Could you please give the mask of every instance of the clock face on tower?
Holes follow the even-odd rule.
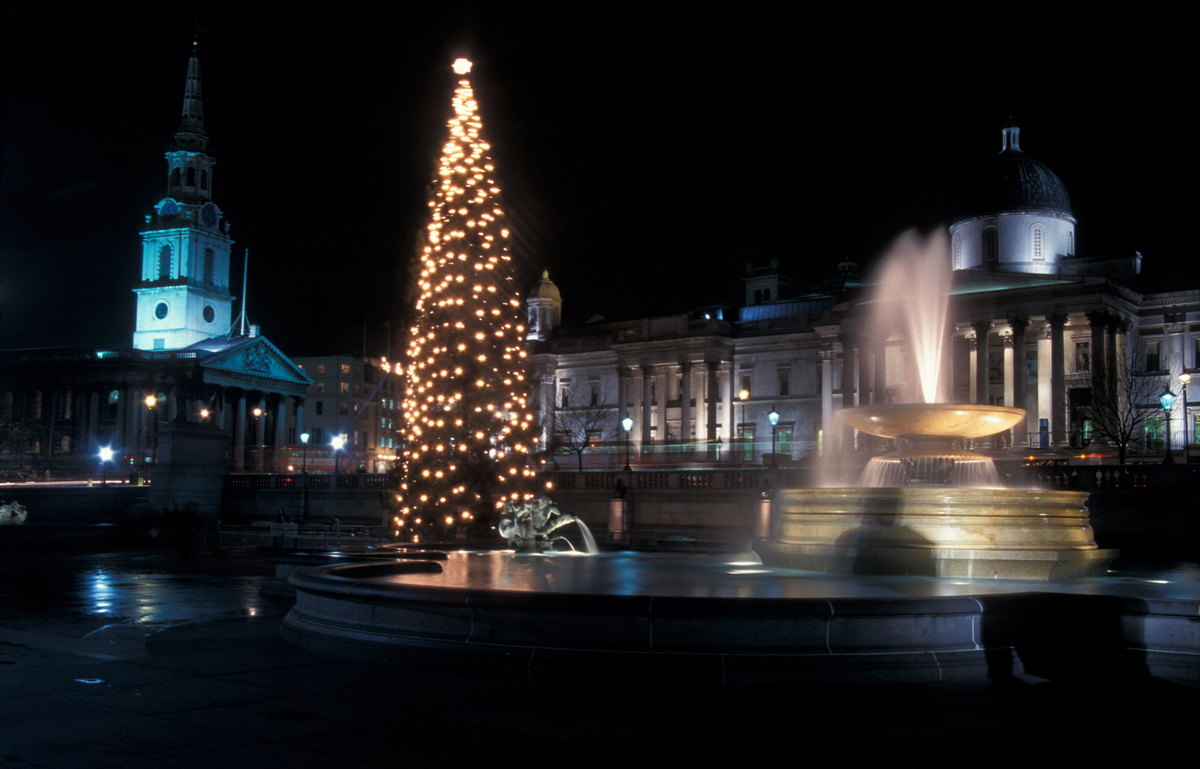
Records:
[[[202,223],[206,226],[214,228],[217,224],[218,218],[216,206],[211,203],[206,203],[201,210],[200,218]]]

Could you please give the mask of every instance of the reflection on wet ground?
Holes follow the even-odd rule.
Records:
[[[1191,744],[1192,711],[1172,705],[1194,699],[1196,692],[1155,680],[1117,680],[1101,669],[1086,680],[1056,681],[995,691],[927,685],[833,686],[741,691],[677,686],[512,680],[408,664],[384,666],[343,661],[300,649],[279,639],[278,625],[289,606],[262,600],[258,591],[274,570],[264,561],[206,556],[183,560],[160,554],[65,555],[8,553],[0,557],[0,729],[0,767],[218,766],[233,767],[530,766],[585,755],[590,763],[715,764],[803,752],[804,761],[841,766],[955,765],[968,761],[998,766],[1068,766],[1109,762],[1115,750],[1143,748],[1144,735],[1152,735],[1155,753],[1184,755]],[[1154,589],[1173,590],[1196,581],[1195,566],[1151,574],[1118,576],[1108,587],[1154,578]],[[757,570],[753,564],[712,564],[711,573]],[[869,590],[895,591],[904,588],[875,577]],[[643,555],[623,559],[629,569],[646,560]]]
[[[940,579],[928,577],[841,575],[764,567],[755,553],[699,556],[626,552],[587,556],[567,553],[548,555],[517,555],[511,552],[467,551],[450,552],[444,573],[395,575],[371,580],[428,586],[601,595],[651,595],[660,597],[813,598],[869,598],[991,595],[1004,593],[1041,592],[1114,595],[1147,598],[1200,600],[1200,564],[1186,563],[1163,568],[1113,569],[1108,576],[1049,582],[983,579]]]

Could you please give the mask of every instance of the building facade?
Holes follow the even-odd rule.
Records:
[[[579,453],[592,466],[621,466],[626,439],[641,465],[751,462],[804,463],[829,452],[871,449],[875,444],[835,419],[837,410],[850,406],[918,400],[913,346],[900,329],[879,329],[871,323],[871,292],[848,262],[835,277],[805,291],[780,274],[776,262],[767,267],[747,266],[745,304],[735,308],[710,308],[687,314],[559,326],[563,299],[547,275],[534,287],[529,300],[529,343],[545,442],[559,455]],[[1147,285],[1141,278],[1141,254],[1120,258],[1081,257],[1076,250],[1076,225],[1066,187],[1048,167],[1022,153],[1017,125],[1003,128],[1001,152],[977,171],[963,187],[949,234],[950,297],[939,392],[953,402],[994,404],[1026,409],[1026,421],[987,442],[993,447],[1079,454],[1081,448],[1108,454],[1112,443],[1097,427],[1098,403],[1105,397],[1138,428],[1129,448],[1138,454],[1161,457],[1168,444],[1177,449],[1196,440],[1196,404],[1178,399],[1168,421],[1157,398],[1164,390],[1182,396],[1181,374],[1196,373],[1200,354],[1200,287]],[[626,416],[634,422],[627,437],[620,424]]]

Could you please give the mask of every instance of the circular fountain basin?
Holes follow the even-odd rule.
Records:
[[[892,439],[910,436],[926,436],[950,438],[979,438],[1008,430],[1024,419],[1025,411],[1021,409],[977,404],[890,404],[843,409],[836,414],[852,427],[872,435]]]
[[[774,540],[754,547],[766,563],[784,567],[844,573],[884,573],[945,577],[1050,580],[1102,574],[1119,553],[1098,548],[1088,518],[1087,493],[1066,491],[912,487],[908,488],[856,488],[788,490],[780,493],[778,504],[778,534]]]
[[[1089,608],[1103,580],[1072,582],[1075,594],[1000,580],[952,580],[889,576],[853,577],[766,568],[751,553],[730,557],[661,554],[515,555],[510,552],[452,552],[446,560],[417,567],[411,562],[328,565],[292,574],[298,600],[281,625],[283,639],[312,650],[357,660],[440,667],[460,673],[547,679],[589,679],[610,682],[734,686],[900,682],[980,682],[1011,675],[1053,677],[1053,671],[1026,669],[1024,659],[1037,660],[1037,649],[1077,648],[1092,641],[1070,636],[1088,625],[1074,619]],[[1152,611],[1188,622],[1195,600],[1181,609],[1166,601]],[[1130,611],[1149,605],[1140,598],[1128,602]]]

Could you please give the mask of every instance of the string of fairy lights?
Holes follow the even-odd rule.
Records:
[[[536,480],[531,459],[537,446],[527,380],[520,297],[516,289],[509,246],[510,233],[499,200],[500,192],[469,79],[470,62],[459,58],[453,69],[460,77],[454,92],[448,138],[443,146],[420,257],[418,312],[406,352],[405,445],[401,458],[403,474],[397,498],[396,529],[424,522],[449,525],[470,520],[489,510],[500,510],[506,502],[532,499]]]

